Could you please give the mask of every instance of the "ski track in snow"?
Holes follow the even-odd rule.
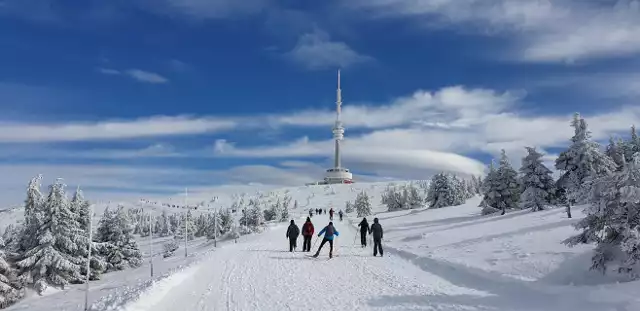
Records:
[[[144,298],[131,304],[137,308],[127,307],[126,311],[215,310],[316,310],[322,309],[343,310],[355,310],[390,309],[371,306],[368,301],[383,295],[389,296],[410,295],[452,295],[461,294],[481,297],[488,295],[480,291],[458,287],[421,269],[396,255],[373,258],[371,246],[364,249],[359,246],[359,239],[355,239],[356,230],[347,220],[343,222],[336,221],[335,225],[340,234],[334,246],[334,259],[328,259],[328,243],[323,249],[319,258],[307,257],[315,252],[288,252],[288,243],[284,235],[287,225],[280,225],[272,228],[255,241],[230,245],[221,249],[199,264],[188,278],[177,276],[183,282],[175,282],[173,288],[152,288],[145,297],[162,296],[153,298]],[[328,221],[328,216],[320,215],[313,218],[317,233]],[[404,305],[402,311],[410,306]]]

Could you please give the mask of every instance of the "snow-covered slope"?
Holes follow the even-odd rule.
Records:
[[[591,310],[640,310],[640,301],[635,293],[640,289],[640,282],[618,282],[617,276],[605,276],[589,271],[591,245],[568,248],[559,242],[575,233],[571,225],[583,216],[576,207],[573,219],[567,219],[562,209],[551,209],[540,212],[518,211],[502,216],[480,216],[479,198],[472,198],[464,205],[433,210],[423,209],[386,213],[380,203],[380,195],[388,183],[301,187],[262,191],[266,197],[275,197],[288,193],[299,203],[298,211],[292,211],[300,226],[309,208],[344,208],[345,201],[354,199],[359,191],[367,190],[384,230],[385,258],[372,258],[371,243],[367,249],[360,248],[355,225],[360,221],[354,215],[342,222],[334,221],[341,234],[336,241],[336,258],[327,261],[327,245],[319,259],[308,258],[306,253],[289,253],[285,236],[286,224],[270,224],[267,231],[261,234],[241,237],[237,244],[230,242],[222,243],[214,251],[211,244],[201,239],[192,242],[195,253],[186,260],[180,248],[176,257],[165,259],[154,257],[159,274],[172,271],[181,265],[191,265],[154,283],[148,281],[148,265],[134,270],[106,274],[104,280],[92,283],[91,299],[96,311],[118,306],[125,310],[283,310],[292,309],[323,310],[328,308],[339,310]],[[81,310],[83,285],[65,291],[28,299],[8,310],[23,310]],[[234,201],[233,191],[201,195],[202,201],[218,195],[213,207],[226,207]],[[328,222],[327,215],[315,215],[316,232]],[[163,210],[155,204],[147,204],[146,209]],[[149,247],[141,244],[143,252]]]

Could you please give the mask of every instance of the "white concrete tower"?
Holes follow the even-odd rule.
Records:
[[[349,170],[342,167],[341,164],[341,153],[340,155],[341,142],[344,138],[344,128],[341,121],[341,111],[342,101],[340,81],[340,70],[338,70],[337,77],[336,106],[336,119],[332,131],[335,144],[334,161],[334,168],[327,170],[325,178],[325,183],[331,184],[340,183],[352,183],[352,174]]]

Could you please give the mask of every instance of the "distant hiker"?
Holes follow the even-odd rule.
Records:
[[[318,214],[319,216],[320,213],[318,208],[316,208],[316,214]]]
[[[333,243],[334,235],[339,237],[339,233],[334,227],[332,222],[328,222],[330,223],[319,232],[318,237],[320,237],[324,232],[324,237],[316,253],[313,257],[318,257],[321,250],[325,243],[329,242],[330,246],[329,258],[332,258],[333,247]]]
[[[290,225],[287,230],[286,234],[286,238],[290,239],[289,240],[290,252],[293,252],[296,247],[297,249],[297,239],[300,233],[299,227],[295,224],[294,220],[291,220]]]
[[[383,236],[383,230],[381,226],[378,221],[379,221],[378,218],[374,218],[374,223],[375,224],[371,225],[370,232],[373,236],[374,246],[374,254],[373,252],[374,258],[377,254],[379,249],[380,256],[382,257],[383,255],[383,250],[381,244],[381,243]]]
[[[341,222],[343,219],[343,214],[342,210],[339,211],[339,216]]]
[[[310,252],[311,244],[312,237],[314,233],[314,227],[312,223],[310,218],[307,218],[306,221],[302,227],[302,233],[304,241],[303,242],[303,252]]]
[[[331,220],[333,220],[334,211],[332,207],[329,211],[330,219]]]
[[[313,215],[313,209],[310,209],[309,212],[309,217],[312,217]]]
[[[367,221],[366,216],[359,224],[360,229],[361,245],[363,248],[366,247],[367,241],[366,237],[368,232],[370,231],[369,225]]]

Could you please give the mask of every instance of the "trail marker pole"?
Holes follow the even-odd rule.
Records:
[[[92,243],[92,224],[94,207],[93,203],[90,207],[89,219],[88,224],[89,237],[88,250],[88,257],[86,267],[87,273],[86,277],[85,298],[85,306],[84,310],[87,311],[89,310],[89,294],[90,268],[91,257]]]
[[[185,207],[187,210],[186,212],[185,210],[184,227],[184,231],[185,238],[184,236],[185,250],[185,258],[188,257],[188,252],[187,248],[188,248],[187,244],[188,238],[187,240],[188,234],[188,229],[187,225],[188,217],[188,190],[189,189],[185,188]]]

